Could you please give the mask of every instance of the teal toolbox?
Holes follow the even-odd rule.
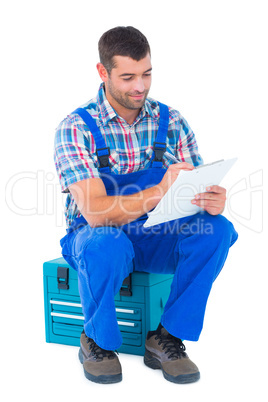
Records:
[[[138,355],[143,355],[144,353],[146,335],[148,331],[156,329],[160,321],[164,306],[168,298],[173,275],[156,274],[137,272],[133,272],[130,277],[126,278],[119,293],[115,297],[115,303],[118,322],[123,339],[123,343],[118,350],[120,352]],[[83,329],[83,317],[80,299],[78,289],[78,283],[77,274],[63,258],[59,258],[44,263],[43,267],[46,341],[48,342],[79,346],[81,333]]]

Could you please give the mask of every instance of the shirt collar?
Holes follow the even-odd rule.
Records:
[[[104,125],[106,125],[109,121],[115,117],[119,116],[118,115],[108,101],[105,94],[104,83],[101,83],[97,96],[97,102],[99,106],[100,109],[101,119]],[[148,114],[154,119],[158,116],[156,116],[148,99],[146,99],[145,103],[142,108],[138,116],[137,117],[136,121],[140,120],[145,117],[146,114]]]
[[[104,125],[105,125],[112,119],[117,116],[117,114],[108,101],[106,97],[104,88],[104,84],[103,82],[100,86],[97,96],[97,102],[99,106],[100,109],[101,119]]]

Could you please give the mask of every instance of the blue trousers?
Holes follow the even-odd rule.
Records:
[[[198,214],[147,228],[143,227],[143,221],[119,227],[107,227],[91,228],[88,224],[79,226],[64,237],[61,241],[63,256],[78,273],[79,289],[83,312],[85,319],[84,328],[87,336],[94,339],[97,344],[104,349],[111,350],[117,349],[122,343],[122,337],[118,327],[115,310],[114,297],[120,289],[123,281],[133,270],[145,272],[174,274],[170,295],[161,318],[162,325],[173,335],[184,340],[197,341],[201,333],[207,301],[213,283],[223,267],[230,248],[236,240],[238,236],[231,222],[221,215],[215,216],[203,212]]]

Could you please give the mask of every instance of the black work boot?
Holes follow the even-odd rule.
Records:
[[[122,379],[122,374],[121,365],[117,356],[113,351],[108,351],[101,348],[95,343],[93,339],[87,337],[83,330],[80,340],[79,360],[83,365],[86,378],[94,382],[104,384],[108,384],[120,382]]]
[[[196,365],[190,360],[185,351],[185,347],[181,340],[169,334],[167,331],[160,323],[156,331],[148,331],[145,348],[144,364],[153,369],[161,369],[165,378],[169,381],[182,384],[194,382],[200,379],[200,374]]]

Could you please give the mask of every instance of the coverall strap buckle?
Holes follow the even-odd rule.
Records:
[[[156,142],[156,140],[153,144],[153,148],[155,155],[154,161],[158,162],[162,162],[163,161],[163,157],[164,153],[166,150],[166,143],[164,142]]]
[[[105,148],[100,148],[96,149],[96,152],[100,166],[98,167],[102,168],[109,167],[109,162],[110,148],[108,147],[103,147]]]

